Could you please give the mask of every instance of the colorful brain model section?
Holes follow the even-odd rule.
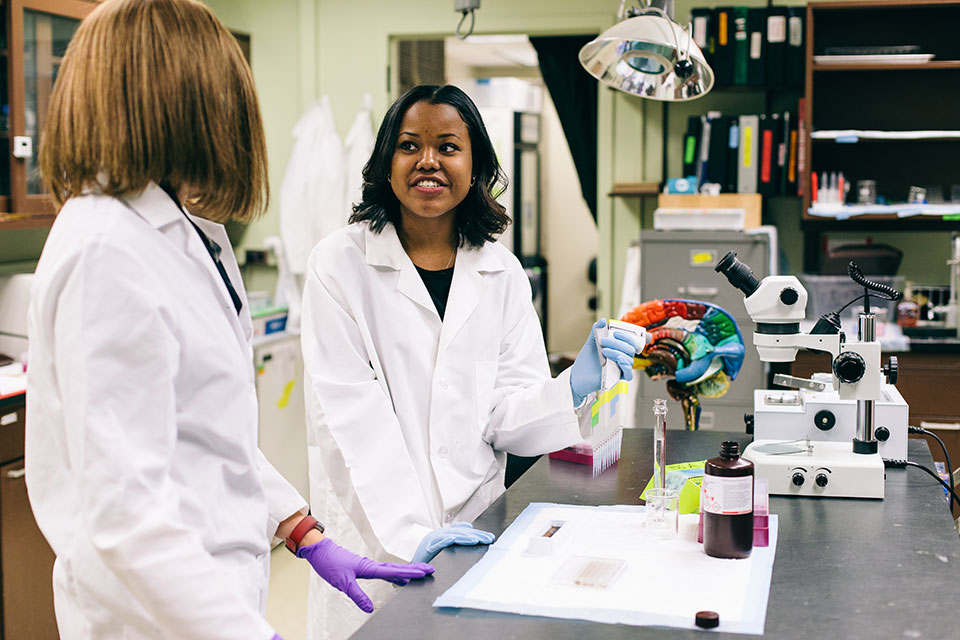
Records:
[[[715,398],[723,395],[739,372],[743,362],[745,347],[738,326],[730,314],[720,307],[706,302],[678,299],[646,301],[625,314],[621,320],[645,327],[653,339],[635,360],[634,367],[641,369],[654,379],[669,379],[667,384],[670,395],[676,399],[696,402],[696,396]]]

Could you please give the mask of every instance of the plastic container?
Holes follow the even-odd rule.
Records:
[[[734,441],[723,441],[719,457],[708,460],[705,465],[701,501],[704,522],[703,535],[704,550],[707,555],[720,558],[745,558],[750,556],[753,546],[754,467],[752,462],[740,458],[739,442]]]
[[[823,314],[836,311],[859,295],[862,299],[863,288],[851,280],[849,276],[825,276],[802,274],[798,277],[808,294],[806,310],[806,319],[814,322]],[[874,276],[866,273],[867,278],[871,281],[890,286],[902,293],[905,286],[905,278],[901,276]],[[886,318],[892,320],[897,317],[896,308],[897,302],[870,298],[871,309],[886,309]],[[843,317],[854,317],[856,310],[862,308],[862,300],[850,305],[843,313]]]

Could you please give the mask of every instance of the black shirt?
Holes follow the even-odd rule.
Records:
[[[451,287],[454,267],[444,269],[436,271],[432,271],[416,267],[427,289],[441,319],[443,319],[450,288]]]

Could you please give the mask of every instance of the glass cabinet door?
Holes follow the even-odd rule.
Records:
[[[0,137],[0,156],[0,198],[8,192],[7,206],[0,211],[6,211],[16,218],[26,218],[38,224],[50,224],[54,212],[50,199],[45,193],[38,169],[40,135],[44,127],[48,104],[61,62],[69,42],[82,18],[98,4],[92,0],[8,0],[9,10],[4,12],[9,28],[7,39],[9,43],[6,71],[9,80],[3,83],[3,89],[9,88],[9,117],[0,111],[0,130],[7,130],[7,137]],[[8,185],[7,192],[2,191],[5,175]],[[7,103],[6,97],[1,96],[0,105]]]
[[[9,2],[1,2],[0,7],[0,212],[6,212],[10,210],[9,204],[10,188],[10,134],[9,130],[10,112],[9,87],[9,69],[10,61],[9,56],[8,19]]]
[[[24,158],[26,166],[26,193],[30,195],[42,194],[43,189],[37,165],[39,146],[39,133],[44,127],[47,107],[60,64],[69,42],[80,21],[76,18],[66,17],[25,8],[23,12],[24,116],[24,135],[31,139],[32,155]]]

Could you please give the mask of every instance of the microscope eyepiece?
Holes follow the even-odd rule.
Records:
[[[730,251],[719,261],[715,267],[715,271],[723,274],[733,286],[740,290],[748,297],[756,291],[760,284],[759,280],[748,266],[736,257],[736,252]]]

